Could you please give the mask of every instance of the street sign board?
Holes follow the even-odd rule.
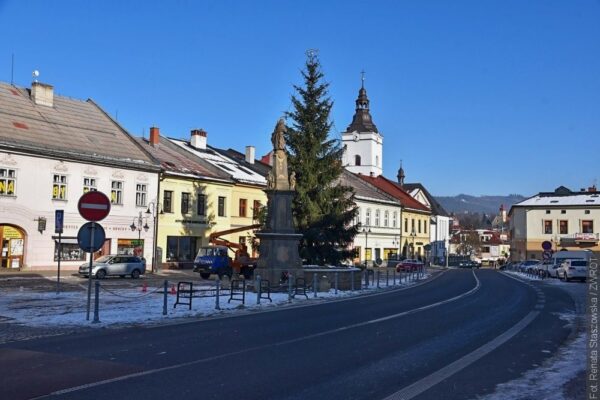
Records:
[[[89,191],[81,196],[78,203],[78,209],[81,216],[88,221],[96,222],[102,220],[109,214],[111,206],[110,200],[108,198],[104,193],[97,191]]]
[[[552,256],[553,252],[551,251],[544,251],[542,255],[543,259],[544,260],[548,260],[552,258]]]
[[[549,241],[544,241],[543,243],[542,241],[542,246],[543,250],[548,251],[552,249],[552,243]]]
[[[91,253],[95,252],[102,248],[105,240],[105,231],[101,225],[93,222],[88,222],[82,226],[79,230],[77,237],[78,244],[81,249],[86,252]],[[93,231],[93,243],[92,240],[92,229]]]
[[[63,233],[64,217],[64,210],[55,210],[55,233]]]

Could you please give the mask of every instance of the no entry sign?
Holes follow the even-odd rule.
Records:
[[[81,196],[78,203],[78,209],[81,216],[88,221],[95,222],[102,220],[109,214],[111,206],[110,201],[106,195],[98,191],[90,191]]]

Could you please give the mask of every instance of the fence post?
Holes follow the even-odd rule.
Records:
[[[163,287],[163,308],[162,315],[167,315],[167,305],[168,285],[168,280],[164,280]]]
[[[396,268],[394,268],[393,271],[393,286],[396,286]]]
[[[379,269],[376,269],[374,278],[376,281],[376,286],[379,290],[380,286],[380,273]]]
[[[354,276],[354,272],[356,271],[352,270],[351,273],[351,291],[353,292],[355,288]]]
[[[216,283],[216,293],[215,308],[216,310],[220,310],[220,280],[217,276]]]
[[[317,296],[317,273],[313,273],[313,297],[316,298]]]
[[[335,272],[335,295],[339,294],[338,293],[338,272]]]
[[[95,284],[95,291],[94,312],[94,317],[92,323],[98,323],[100,322],[99,317],[99,296],[100,282],[96,281]]]
[[[291,303],[292,301],[292,286],[293,274],[288,274],[288,302]]]
[[[386,287],[390,286],[389,285],[389,268],[386,267]]]
[[[257,275],[256,278],[256,282],[255,282],[257,290],[256,289],[257,295],[257,304],[260,304],[261,292],[261,279],[260,275]]]
[[[245,301],[246,285],[246,281],[245,277],[243,277],[242,284],[243,285],[242,290],[242,305],[245,305]]]

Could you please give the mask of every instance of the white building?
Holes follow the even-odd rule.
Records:
[[[143,255],[151,266],[154,240],[152,219],[145,218],[149,203],[157,197],[159,167],[155,160],[137,144],[131,136],[91,100],[83,101],[55,95],[52,86],[36,82],[28,89],[0,82],[0,202],[0,269],[55,269],[58,252],[54,220],[55,210],[64,210],[64,230],[62,234],[62,267],[73,270],[88,258],[78,247],[76,239],[79,228],[86,222],[78,213],[77,204],[81,195],[90,190],[102,191],[112,200],[110,216],[100,222],[106,232],[104,247],[94,255],[119,253]]]
[[[383,138],[382,134],[378,132],[377,128],[373,122],[369,109],[369,102],[363,79],[363,85],[359,91],[359,95],[356,101],[356,110],[352,122],[342,135],[342,144],[344,151],[342,162],[346,169],[354,173],[360,173],[364,175],[378,176],[382,174]]]
[[[544,192],[534,196],[512,206],[509,213],[511,250],[511,260],[516,261],[530,259],[542,259],[544,255],[543,242],[551,243],[551,252],[563,250],[593,250],[597,256],[600,251],[599,241],[600,237],[600,194],[595,187],[574,192],[562,186],[551,192]]]

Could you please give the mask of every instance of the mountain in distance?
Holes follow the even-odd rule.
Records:
[[[500,206],[504,205],[505,210],[508,212],[512,205],[524,200],[526,197],[517,194],[513,194],[506,196],[473,196],[465,194],[460,194],[456,196],[434,196],[435,198],[443,207],[448,213],[462,214],[469,213],[475,213],[491,215],[498,214]]]

